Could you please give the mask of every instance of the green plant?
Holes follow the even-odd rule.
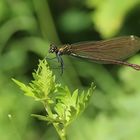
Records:
[[[55,77],[50,69],[46,60],[39,61],[38,69],[33,73],[33,75],[34,80],[33,80],[28,84],[30,85],[26,85],[14,79],[11,79],[22,89],[20,90],[24,91],[25,95],[32,97],[37,101],[39,101],[43,104],[46,111],[46,115],[45,116],[33,114],[31,115],[41,120],[46,121],[52,124],[55,128],[61,139],[62,140],[66,140],[66,130],[69,125],[72,121],[76,119],[79,114],[84,111],[85,108],[89,99],[92,94],[95,87],[93,83],[91,84],[91,88],[86,92],[83,91],[80,95],[77,89],[72,94],[66,85],[64,88],[61,84],[57,84],[55,81]]]

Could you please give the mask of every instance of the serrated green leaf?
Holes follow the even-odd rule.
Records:
[[[91,95],[92,95],[95,88],[95,87],[94,83],[92,83],[90,88],[87,92],[86,94],[84,91],[83,91],[81,95],[79,97],[79,103],[80,109],[79,109],[81,113],[83,110],[84,110],[89,100]]]
[[[52,71],[50,71],[49,67],[46,60],[41,60],[43,61],[39,61],[38,69],[34,72],[33,71],[33,76],[34,80],[32,80],[29,84],[29,86],[22,83],[16,80],[12,80],[18,85],[19,85],[22,91],[25,92],[25,95],[30,96],[35,98],[39,101],[43,100],[48,99],[49,102],[50,100],[50,103],[54,102],[49,98],[49,94],[53,93],[55,89],[55,76],[53,76]]]
[[[48,116],[39,115],[35,114],[31,114],[32,117],[35,117],[40,120],[49,122],[50,123],[60,123],[61,121],[56,117],[52,118]]]
[[[92,82],[91,87],[86,93],[84,92],[83,91],[80,95],[78,92],[78,90],[76,90],[71,94],[67,87],[62,88],[64,87],[59,88],[61,89],[60,91],[65,91],[65,94],[62,94],[62,96],[59,96],[58,101],[58,102],[55,107],[56,114],[58,114],[62,120],[66,122],[66,125],[70,124],[73,120],[77,118],[80,113],[85,109],[86,105],[87,104],[89,100],[91,95],[92,95],[93,91],[95,88],[94,84]],[[58,92],[59,90],[58,88]]]
[[[31,87],[27,86],[21,82],[13,78],[12,79],[20,88],[24,93],[27,97],[28,96],[35,98],[33,91],[33,89]]]
[[[44,121],[48,121],[50,120],[46,117],[48,116],[39,115],[35,114],[31,114],[32,117],[35,117],[40,120]]]
[[[76,106],[76,105],[78,101],[78,89],[74,91],[72,95],[71,102],[72,105],[75,106]]]

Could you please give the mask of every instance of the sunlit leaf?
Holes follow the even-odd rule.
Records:
[[[99,31],[103,38],[108,38],[113,36],[117,34],[122,26],[122,25],[127,14],[127,13],[140,3],[140,1],[138,0],[116,0],[118,1],[111,0],[107,0],[101,1],[95,4],[95,1],[93,0],[89,0],[88,4],[89,6],[93,5],[94,7],[96,4],[96,10],[92,13],[91,18],[92,16],[92,20],[95,25],[96,29]]]

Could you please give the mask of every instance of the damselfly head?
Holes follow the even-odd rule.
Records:
[[[56,45],[52,44],[50,44],[50,46],[49,53],[53,53],[56,52],[57,54],[58,49]]]

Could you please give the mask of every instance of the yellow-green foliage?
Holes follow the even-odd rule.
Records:
[[[33,76],[34,80],[33,80],[27,85],[24,84],[14,79],[13,80],[21,89],[25,94],[25,95],[30,96],[34,98],[38,101],[42,102],[44,106],[46,111],[47,111],[46,116],[43,116],[34,114],[33,116],[34,116],[41,120],[48,121],[48,122],[53,124],[61,137],[63,136],[62,133],[66,132],[66,127],[75,119],[76,119],[79,114],[84,110],[89,99],[92,94],[95,87],[93,83],[90,89],[86,92],[82,92],[80,95],[77,89],[72,94],[66,85],[64,88],[61,84],[57,84],[55,81],[55,77],[52,73],[52,72],[49,68],[48,64],[46,60],[41,60],[43,61],[39,61],[38,69],[33,73]]]

